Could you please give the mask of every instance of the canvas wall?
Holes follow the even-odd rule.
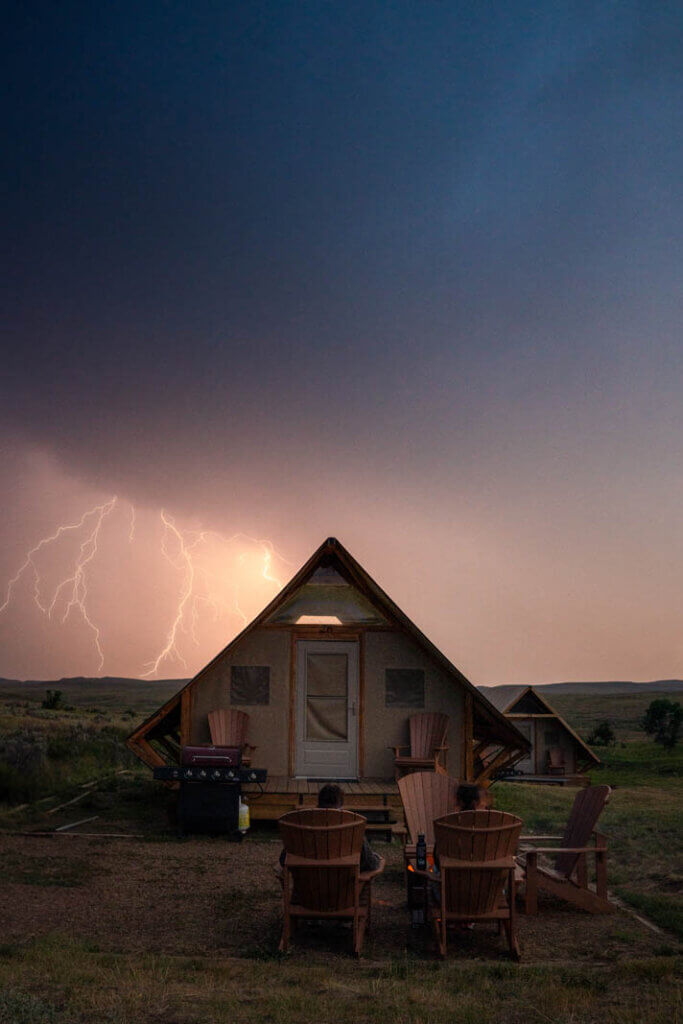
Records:
[[[248,741],[258,747],[252,762],[255,766],[267,769],[270,774],[284,775],[288,773],[289,682],[290,637],[288,630],[255,629],[206,672],[194,687],[193,698],[191,743],[210,742],[207,713],[213,709],[235,707],[250,714]],[[233,666],[268,666],[270,670],[269,701],[268,705],[231,705],[230,696],[231,668]]]
[[[393,756],[388,746],[408,743],[408,717],[418,709],[401,707],[386,707],[385,669],[418,669],[424,672],[425,706],[418,710],[446,712],[451,718],[448,738],[450,774],[459,777],[462,764],[461,732],[463,717],[463,688],[421,649],[409,636],[393,631],[367,631],[364,636],[365,709],[364,714],[365,777],[393,778]],[[204,673],[193,689],[191,743],[210,742],[207,714],[214,709],[231,707],[230,682],[232,666],[268,666],[270,670],[269,705],[236,705],[250,715],[249,742],[258,747],[253,759],[254,765],[268,770],[271,775],[287,775],[289,768],[290,630],[255,629]]]
[[[379,631],[365,633],[365,772],[367,776],[393,777],[393,755],[388,746],[408,743],[408,719],[417,709],[385,706],[385,672],[387,668],[416,668],[425,672],[425,706],[422,710],[429,712],[442,711],[451,717],[448,739],[449,749],[448,758],[449,773],[456,777],[461,774],[462,758],[461,733],[464,710],[464,689],[434,661],[407,634]]]

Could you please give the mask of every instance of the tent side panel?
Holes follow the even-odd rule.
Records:
[[[233,708],[244,711],[250,715],[248,741],[257,747],[253,760],[254,766],[267,769],[271,775],[286,775],[288,771],[290,634],[288,630],[255,629],[214,664],[195,686],[190,734],[192,743],[210,742],[208,714],[212,710]],[[232,667],[264,667],[269,669],[269,696],[267,704],[231,704],[231,671]]]
[[[441,668],[411,637],[400,632],[368,631],[365,637],[365,703],[364,726],[365,754],[365,776],[388,778],[393,776],[393,754],[387,747],[408,743],[408,717],[418,712],[444,712],[450,716],[448,763],[449,774],[460,777],[462,765],[462,732],[464,713],[464,688]],[[416,669],[424,672],[424,708],[386,706],[386,669]]]

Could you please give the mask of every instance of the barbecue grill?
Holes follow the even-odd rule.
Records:
[[[186,746],[181,749],[181,765],[166,765],[154,768],[154,779],[179,783],[178,818],[178,828],[181,835],[198,833],[224,835],[239,842],[243,834],[238,830],[241,784],[245,782],[265,783],[267,776],[267,770],[241,767],[241,754],[239,748],[212,746]]]

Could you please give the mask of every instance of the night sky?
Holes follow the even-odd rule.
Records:
[[[197,558],[196,622],[182,621],[177,650],[158,666],[158,676],[188,675],[217,652],[328,535],[336,535],[423,630],[476,684],[683,676],[683,337],[683,136],[683,8],[673,3],[324,2],[122,3],[10,4],[3,23],[2,398],[0,581],[5,587],[35,543],[117,495],[86,568],[87,615],[99,629],[107,674],[141,675],[163,649],[185,584],[188,561],[160,513],[163,508]],[[91,627],[61,592],[50,616],[36,606],[30,565],[0,616],[0,675],[39,678],[99,672]],[[46,609],[61,580],[72,574],[82,536],[74,530],[39,551],[40,602]]]

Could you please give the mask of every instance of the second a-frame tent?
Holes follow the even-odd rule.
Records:
[[[392,747],[408,743],[408,717],[421,711],[448,714],[448,772],[457,778],[482,781],[527,753],[529,744],[515,726],[437,649],[334,537],[327,539],[268,606],[234,640],[128,738],[128,746],[150,767],[179,761],[181,745],[210,743],[208,714],[219,709],[238,709],[249,714],[249,742],[258,749],[253,762],[273,775],[301,779],[390,779],[394,773]]]
[[[600,759],[552,705],[544,694],[529,685],[486,688],[487,697],[523,734],[530,744],[529,752],[515,764],[515,773],[524,777],[566,778],[575,782],[585,781],[582,774],[590,768],[600,764]]]

